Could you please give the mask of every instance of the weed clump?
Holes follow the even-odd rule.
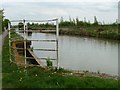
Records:
[[[47,67],[52,67],[53,65],[52,60],[51,62],[49,57],[46,59]]]

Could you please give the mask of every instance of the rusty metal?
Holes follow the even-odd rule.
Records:
[[[44,60],[42,59],[46,60],[49,58],[46,57],[41,57],[43,58],[39,58],[37,59]],[[26,59],[34,59],[36,58],[30,57],[26,57]],[[55,60],[57,59],[51,58],[49,59],[51,60]]]
[[[33,48],[32,50],[36,50],[47,51],[56,51],[56,59],[54,59],[50,58],[50,60],[56,60],[57,62],[57,69],[59,69],[59,59],[58,61],[59,57],[58,47],[59,41],[58,43],[59,39],[59,26],[58,19],[54,19],[50,20],[15,20],[10,22],[23,22],[24,26],[24,30],[20,30],[16,31],[17,30],[12,30],[10,29],[10,25],[8,26],[9,28],[8,27],[9,31],[9,44],[10,50],[9,48],[10,56],[11,57],[12,53],[11,55],[11,49],[13,49],[20,50],[20,49],[24,50],[24,55],[25,69],[27,65],[27,63],[26,59],[28,59],[27,55],[26,54],[26,50],[28,50],[31,54],[35,56],[34,59],[38,59],[36,60],[41,59],[45,59],[45,60],[49,58],[38,58],[30,51],[32,49],[27,48],[26,42],[29,41],[34,41],[49,42],[56,42],[56,49],[39,49],[35,48],[37,49]],[[38,32],[55,32],[56,31],[56,40],[27,40],[26,37],[26,33],[27,31]],[[26,22],[52,22],[50,21],[55,21],[56,23],[56,30],[42,30],[43,29],[39,30],[27,30],[27,27]],[[19,40],[24,42],[24,47],[22,48],[15,48],[11,47],[11,42],[14,42],[18,39],[20,38],[16,38],[16,40],[12,38],[11,37],[10,32],[12,32],[13,31],[18,32],[23,31],[24,35],[23,36],[24,40]],[[12,61],[11,58],[10,58],[10,61]]]
[[[38,48],[34,49],[26,48],[27,49],[21,48],[12,47],[10,48],[17,50],[15,49],[20,50],[26,50],[31,49],[29,50],[34,50],[47,51],[58,51],[54,49],[36,49]]]

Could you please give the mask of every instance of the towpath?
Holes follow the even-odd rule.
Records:
[[[2,89],[2,47],[4,43],[4,40],[8,33],[8,31],[4,31],[0,36],[0,90]]]

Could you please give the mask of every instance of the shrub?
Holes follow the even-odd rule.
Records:
[[[52,60],[51,62],[49,56],[46,61],[47,61],[47,65],[48,67],[52,67],[53,65]]]

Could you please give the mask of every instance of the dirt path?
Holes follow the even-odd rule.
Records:
[[[0,35],[0,90],[2,89],[2,47],[4,43],[4,40],[8,33],[8,31],[4,31],[2,35]]]
[[[2,46],[4,43],[4,38],[7,36],[8,32],[9,31],[4,31],[2,35],[0,35],[0,56],[2,52]]]

